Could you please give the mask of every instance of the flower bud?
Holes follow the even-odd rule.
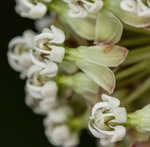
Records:
[[[91,116],[89,122],[89,128],[91,132],[95,137],[99,138],[102,145],[105,145],[117,142],[118,141],[122,140],[126,133],[126,129],[121,124],[125,123],[127,118],[126,112],[125,108],[121,107],[119,107],[120,103],[121,102],[117,99],[103,94],[102,97],[103,102],[100,102],[95,105],[92,110]]]

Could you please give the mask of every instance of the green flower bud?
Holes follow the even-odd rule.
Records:
[[[150,132],[150,104],[141,109],[136,111],[136,112],[129,114],[128,115],[128,119],[127,124],[130,126],[135,127],[138,131],[143,133]]]

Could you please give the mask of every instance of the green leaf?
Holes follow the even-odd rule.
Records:
[[[96,20],[96,25],[95,36],[95,40],[96,42],[103,41],[110,43],[116,43],[120,41],[122,34],[123,30],[123,26],[119,19],[110,12],[108,11],[103,11],[99,13]]]
[[[111,67],[115,67],[121,64],[125,59],[127,55],[128,51],[127,49],[119,46],[111,46],[100,44],[102,45],[96,46],[87,47],[85,46],[80,46],[78,49],[78,56],[84,60],[85,60],[85,62],[93,63],[99,65],[107,66]]]
[[[90,62],[85,61],[87,60],[81,60],[81,59],[76,61],[76,65],[89,77],[96,83],[111,94],[112,93],[113,93],[115,87],[115,83],[116,83],[114,74],[109,68],[102,66],[100,66]]]

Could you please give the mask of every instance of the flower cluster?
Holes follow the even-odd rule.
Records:
[[[149,79],[150,70],[146,67],[150,65],[150,59],[149,46],[133,49],[132,47],[142,46],[149,43],[150,39],[144,35],[138,38],[134,37],[130,39],[131,32],[150,35],[150,0],[16,0],[16,5],[15,9],[22,17],[26,17],[32,19],[36,19],[35,26],[38,32],[38,34],[30,30],[24,32],[22,36],[16,37],[10,41],[8,48],[8,60],[11,67],[21,74],[22,79],[27,79],[25,88],[26,96],[26,103],[35,113],[45,115],[44,121],[45,133],[48,139],[53,145],[67,147],[71,147],[76,146],[79,142],[79,134],[81,130],[89,128],[90,132],[97,138],[100,139],[100,143],[104,146],[111,146],[115,145],[124,146],[130,146],[134,143],[130,143],[131,134],[127,131],[134,127],[134,138],[138,139],[139,132],[146,133],[150,131],[150,122],[149,115],[150,109],[149,105],[141,109],[136,111],[136,106],[143,106],[148,103],[148,99],[135,101],[143,95],[143,99],[149,95],[148,90],[150,86],[150,77]],[[131,48],[129,55],[126,47]],[[136,105],[131,102],[136,101]],[[51,10],[50,14],[46,13]]]

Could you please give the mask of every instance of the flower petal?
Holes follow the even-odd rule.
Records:
[[[118,43],[121,38],[123,31],[123,26],[119,19],[115,16],[114,17],[113,13],[107,11],[103,11],[99,13],[96,20],[96,24],[95,37],[95,41],[98,42],[103,41],[113,43]]]
[[[107,45],[100,44],[99,46],[93,46],[89,47],[81,46],[78,48],[79,52],[79,56],[87,62],[92,63],[99,65],[113,67],[115,67],[121,64],[125,59],[127,55],[128,51],[127,49],[119,46],[115,46],[111,47]]]
[[[85,61],[87,60],[78,60],[76,64],[81,70],[85,72],[86,75],[87,73],[87,77],[88,76],[95,82],[100,86],[110,93],[110,94],[114,91],[116,80],[115,82],[115,77],[113,72],[108,68],[103,66],[99,66],[93,63],[87,62]]]

